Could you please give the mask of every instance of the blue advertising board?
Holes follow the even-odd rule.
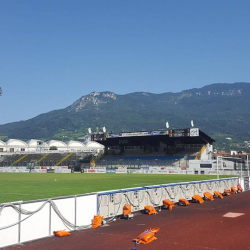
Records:
[[[116,173],[115,169],[106,169],[106,173]]]

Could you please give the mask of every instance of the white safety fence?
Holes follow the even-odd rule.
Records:
[[[198,194],[202,196],[204,192],[208,191],[212,193],[216,191],[224,192],[225,189],[230,189],[232,186],[236,188],[239,182],[245,190],[249,190],[249,177],[239,178],[228,178],[212,180],[198,181],[148,186],[102,192],[66,197],[62,197],[45,200],[0,204],[0,248],[7,246],[25,242],[46,237],[53,235],[53,231],[62,230],[79,230],[89,227],[94,216],[98,214],[102,216],[109,221],[123,213],[123,206],[126,204],[131,204],[132,212],[142,211],[147,204],[156,207],[162,206],[163,199],[168,199],[177,203],[180,198],[191,200],[194,194]]]
[[[77,230],[87,228],[91,223],[93,216],[97,214],[97,196],[94,192],[90,194],[59,198],[29,202],[12,203],[0,204],[0,248],[11,245],[25,242],[46,237],[53,235],[53,231],[62,230]]]
[[[155,207],[162,206],[164,199],[168,199],[174,202],[178,202],[180,198],[191,200],[194,194],[198,194],[202,196],[204,192],[208,191],[213,194],[214,191],[218,191],[223,193],[225,189],[230,189],[232,186],[236,188],[239,182],[239,178],[229,178],[214,180],[199,181],[180,183],[140,187],[136,188],[128,189],[117,190],[105,192],[98,192],[98,213],[105,218],[111,218],[117,216],[122,215],[123,211],[124,204],[130,204],[133,212],[143,210],[146,205],[151,205]]]

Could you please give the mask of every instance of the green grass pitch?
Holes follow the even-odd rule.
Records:
[[[3,203],[17,201],[24,201],[63,196],[82,194],[92,192],[127,188],[161,184],[181,182],[200,180],[216,179],[216,176],[208,175],[181,175],[149,174],[71,174],[57,174],[53,173],[49,174],[29,173],[0,173],[0,203]]]

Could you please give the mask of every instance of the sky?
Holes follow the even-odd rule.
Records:
[[[135,0],[0,0],[0,83],[3,93],[0,99],[0,124],[29,119],[43,113],[53,110],[67,107],[80,97],[94,91],[111,91],[117,94],[124,94],[138,91],[155,93],[172,92],[178,92],[186,89],[199,88],[209,84],[216,83],[250,82],[249,60],[250,56],[250,0]]]

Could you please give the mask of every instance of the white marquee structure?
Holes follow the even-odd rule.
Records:
[[[94,151],[92,150],[99,152],[103,150],[104,150],[104,146],[96,142],[94,142],[90,141],[85,143],[78,141],[71,141],[65,142],[57,140],[44,141],[33,139],[30,140],[26,142],[18,139],[10,139],[6,142],[0,140],[0,153],[34,153],[45,152],[43,151],[49,152],[51,147],[53,147],[57,149],[52,151],[54,152],[56,151],[60,152],[64,152],[68,151],[73,152],[81,152]]]
[[[55,140],[49,140],[51,141],[47,141],[46,144],[47,144],[49,148],[54,147],[58,149],[59,151],[62,150],[67,150],[68,148],[66,143],[61,141]]]
[[[103,150],[104,148],[104,146],[99,143],[93,141],[89,141],[85,144],[87,148],[92,149],[96,149]]]
[[[84,149],[85,147],[86,149],[86,145],[84,143],[77,141],[69,141],[67,144],[68,149],[73,149],[77,151],[80,151]]]
[[[30,139],[32,140],[30,140],[26,142],[28,145],[28,151],[41,151],[48,150],[49,148],[48,144],[40,140]]]
[[[23,152],[27,151],[28,147],[28,144],[25,142],[21,140],[17,139],[9,139],[6,143],[6,151],[9,152],[17,152],[15,151]]]
[[[6,150],[6,143],[0,140],[0,152],[5,152]]]

